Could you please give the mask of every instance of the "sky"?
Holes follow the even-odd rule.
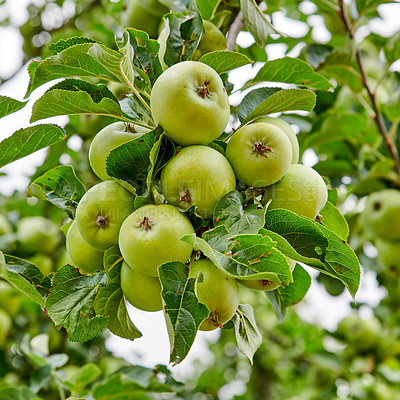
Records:
[[[134,322],[143,333],[143,337],[132,342],[112,336],[106,343],[116,356],[122,356],[132,362],[151,367],[159,363],[167,364],[169,355],[169,341],[162,312],[148,313],[130,307],[129,311]],[[351,298],[347,291],[335,298],[327,294],[324,288],[313,279],[313,283],[304,301],[296,307],[297,312],[304,320],[318,324],[332,331],[341,319],[351,311],[350,304]],[[5,3],[11,12],[11,21],[13,26],[0,27],[0,75],[11,76],[16,72],[23,56],[21,36],[15,26],[22,24],[27,18],[24,5],[28,4],[30,0],[9,0]],[[47,151],[43,149],[23,159],[14,162],[0,170],[6,173],[6,177],[0,177],[0,194],[10,195],[15,189],[25,191],[29,182],[28,177],[42,162]],[[29,121],[32,105],[37,98],[54,82],[34,90],[27,107],[0,120],[0,141],[7,137],[20,128],[29,126]],[[212,364],[213,356],[205,344],[206,340],[215,341],[220,334],[216,331],[210,333],[200,332],[193,347],[184,363],[174,368],[176,375],[189,376],[192,371],[194,359],[200,358]],[[373,20],[369,28],[377,33],[387,36],[399,29],[400,13],[400,4],[380,5],[380,11],[385,21]],[[362,275],[362,284],[357,296],[358,302],[365,302],[373,308],[385,294],[385,289],[378,288],[374,273],[369,272]],[[0,94],[22,100],[24,96],[29,80],[25,65],[12,79],[0,87]],[[304,23],[287,19],[282,12],[273,17],[277,29],[295,37],[300,37],[305,27]],[[230,80],[238,87],[251,76],[256,74],[260,65],[253,68],[248,66],[231,72]],[[313,16],[310,21],[313,26],[313,34],[323,42],[329,40],[330,34],[322,24],[321,17]],[[267,45],[267,51],[271,60],[282,57],[285,49],[284,45]],[[64,126],[68,122],[68,117],[58,117],[40,121],[40,123],[51,122]],[[242,32],[238,38],[240,45],[249,46],[252,39],[248,33]],[[316,156],[310,151],[302,160],[304,164],[311,166],[316,162]],[[77,137],[72,137],[68,145],[75,149],[79,149],[82,140]],[[301,5],[305,12],[312,13],[314,5],[308,1],[304,1]],[[372,316],[368,306],[361,308],[360,315],[366,317]],[[289,55],[295,57],[299,54],[302,46],[296,46]],[[230,98],[231,104],[238,104],[241,96],[235,95]],[[313,278],[317,275],[315,270],[307,268]],[[68,157],[64,157],[59,163],[68,163]],[[400,61],[393,67],[400,71]],[[369,32],[361,31],[361,37]],[[40,0],[34,0],[40,4]]]

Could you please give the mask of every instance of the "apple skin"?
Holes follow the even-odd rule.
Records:
[[[362,220],[363,224],[370,233],[384,240],[389,241],[400,239],[400,191],[393,189],[385,189],[372,193],[368,196],[364,210],[362,214]]]
[[[4,310],[0,308],[0,346],[2,346],[5,342],[10,330],[11,330],[12,324],[12,320],[9,314]]]
[[[154,120],[164,128],[166,136],[179,145],[184,146],[210,143],[221,135],[227,125],[230,114],[230,108],[227,95],[222,81],[217,72],[207,65],[197,61],[185,61],[174,65],[167,69],[159,76],[154,85],[151,94],[150,106]]]
[[[387,241],[377,238],[375,242],[375,245],[378,251],[378,258],[382,263],[385,266],[394,272],[400,272],[400,240],[391,242]]]
[[[122,224],[119,235],[119,247],[124,260],[128,263],[130,267],[147,276],[158,277],[158,267],[165,263],[173,261],[179,261],[185,264],[190,258],[193,248],[190,244],[180,240],[181,236],[194,233],[194,229],[189,220],[174,207],[170,205],[165,204],[161,205],[146,205],[134,211]]]
[[[237,279],[238,283],[243,286],[253,290],[262,291],[268,291],[273,290],[279,287],[281,285],[280,284],[267,280],[263,279],[249,280]],[[293,260],[286,257],[291,271],[292,273],[294,269],[297,262]]]
[[[290,124],[283,120],[279,118],[267,117],[263,117],[256,121],[259,122],[264,122],[269,123],[278,127],[284,131],[288,137],[290,141],[292,149],[292,164],[297,164],[299,160],[299,145],[297,137],[293,129]]]
[[[103,262],[103,252],[99,251],[92,247],[85,241],[80,233],[78,228],[77,221],[73,221],[68,230],[66,237],[66,248],[69,255],[74,265],[84,272],[88,273],[92,273],[102,268]]]
[[[122,23],[124,27],[130,27],[147,32],[151,38],[156,38],[159,31],[159,26],[162,16],[169,11],[167,8],[155,0],[128,0],[126,9],[122,15]]]
[[[118,244],[118,240],[119,230],[123,221],[133,211],[133,195],[125,189],[114,180],[109,180],[97,184],[87,191],[80,201],[76,210],[76,219],[79,231],[86,242],[91,246],[100,251],[104,251],[110,247]]]
[[[282,129],[269,123],[261,122],[258,122],[245,126],[236,131],[227,144],[226,152],[226,156],[232,166],[237,178],[249,186],[256,187],[261,187],[270,185],[276,182],[286,173],[292,160],[292,149],[289,138]],[[260,146],[259,150],[256,149],[256,145]]]
[[[167,165],[161,170],[161,192],[169,203],[181,208],[186,209],[193,205],[197,205],[197,213],[204,218],[208,218],[213,215],[213,211],[219,199],[227,193],[235,189],[236,185],[236,179],[233,170],[228,161],[223,155],[216,150],[206,146],[191,146],[181,149]]]
[[[210,309],[210,314],[208,318],[202,322],[199,329],[203,331],[211,331],[221,326],[232,318],[238,307],[240,298],[238,285],[235,279],[231,277],[222,271],[209,260],[204,259],[193,262],[190,268],[190,272],[189,277],[197,279],[195,286],[195,293],[200,303],[204,304]]]
[[[150,312],[163,310],[161,292],[162,290],[160,282],[158,278],[145,275],[132,268],[124,261],[121,267],[121,289],[127,301],[133,306],[141,310]]]
[[[40,253],[38,253],[28,259],[28,261],[38,267],[41,272],[45,275],[47,275],[52,272],[54,268],[54,264],[52,259],[46,254]]]
[[[214,24],[209,21],[203,21],[204,35],[200,41],[198,46],[193,55],[192,60],[196,61],[200,59],[202,55],[213,51],[222,50],[226,50],[226,39],[223,33]]]
[[[101,180],[108,180],[113,179],[106,173],[106,160],[111,151],[117,147],[129,141],[137,138],[150,130],[136,125],[123,122],[116,122],[107,126],[98,132],[94,138],[89,149],[89,161],[92,169]]]
[[[4,215],[0,214],[0,236],[2,235],[11,233],[13,229],[9,221],[8,220]]]
[[[328,194],[326,185],[323,179],[316,171],[309,167],[299,164],[292,164],[286,173],[279,182],[271,186],[267,187],[262,200],[264,206],[269,200],[272,200],[268,207],[270,209],[283,208],[303,216],[313,219],[317,216],[326,203],[328,198]]]
[[[55,223],[44,217],[37,216],[33,217],[27,217],[23,218],[18,222],[17,231],[17,237],[24,251],[34,254],[39,252],[42,253],[49,254],[56,248],[60,241],[60,229]]]

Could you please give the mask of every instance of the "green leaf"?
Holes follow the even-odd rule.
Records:
[[[153,86],[157,78],[163,71],[159,58],[158,53],[160,45],[157,40],[149,39],[148,34],[145,32],[131,28],[129,28],[124,31],[123,41],[120,45],[129,43],[133,50],[133,64],[136,68],[137,73],[139,73],[141,77],[147,79],[152,87]]]
[[[108,282],[107,286],[99,288],[94,305],[95,310],[97,315],[108,317],[108,321],[107,328],[116,335],[127,339],[132,340],[142,336],[140,332],[131,321],[129,317],[120,284],[120,272],[123,259],[119,251],[118,245],[107,250],[104,254],[104,267],[108,278]]]
[[[248,31],[252,34],[255,39],[257,46],[264,47],[267,43],[268,36],[271,34],[277,34],[285,36],[276,29],[275,29],[266,16],[259,7],[255,0],[240,0],[240,6],[244,21]]]
[[[278,82],[298,85],[299,86],[309,87],[322,90],[327,90],[332,88],[332,84],[323,76],[313,70],[313,68],[304,61],[296,58],[286,57],[266,62],[262,68],[260,69],[255,78],[245,85],[243,89],[256,84],[267,81],[272,82]]]
[[[189,278],[189,268],[180,262],[171,262],[162,265],[158,269],[160,280],[162,287],[162,295],[164,303],[164,313],[171,345],[170,358],[170,362],[175,365],[180,363],[187,355],[193,343],[200,324],[209,316],[209,309],[203,304],[199,303],[195,293],[195,278]]]
[[[347,86],[355,92],[360,92],[364,87],[362,83],[362,79],[361,74],[352,67],[348,65],[344,64],[336,64],[332,65],[325,65],[321,70],[327,75],[337,80],[341,84]]]
[[[265,293],[272,305],[279,322],[282,322],[286,313],[287,307],[297,304],[303,299],[311,284],[311,278],[305,269],[298,264],[297,263],[293,272],[293,282],[285,288],[279,287],[275,290],[271,291],[266,291]]]
[[[147,133],[138,138],[124,144],[111,151],[106,161],[107,167],[107,174],[115,178],[121,179],[127,182],[135,188],[139,196],[147,190],[147,179],[148,173],[151,168],[150,154],[154,146],[160,138],[163,131],[160,127]],[[158,151],[162,154],[167,152],[162,146],[169,147],[169,143],[165,140]]]
[[[238,108],[238,116],[242,123],[242,125],[263,116],[274,113],[281,112],[299,110],[308,111],[312,111],[316,103],[316,97],[315,93],[307,89],[290,89],[268,88],[258,88],[248,93],[244,98]]]
[[[384,52],[386,59],[390,65],[400,59],[400,31],[399,31],[394,34],[388,39],[384,48]]]
[[[56,125],[50,124],[41,124],[21,129],[15,132],[12,136],[5,139],[0,143],[0,167],[2,167],[9,163],[24,157],[41,149],[59,142],[66,137],[64,129]]]
[[[117,99],[109,89],[104,84],[96,85],[81,80],[71,79],[66,79],[50,88],[34,103],[30,122],[34,122],[38,120],[50,117],[62,115],[91,114],[99,114],[119,118],[123,116],[123,113]]]
[[[22,102],[15,99],[0,95],[0,118],[2,118],[23,108],[27,103],[27,101],[22,101]]]
[[[82,43],[65,49],[58,54],[47,58],[41,62],[33,61],[29,66],[28,70],[30,77],[30,82],[25,97],[29,96],[32,91],[43,84],[59,78],[74,77],[81,77],[94,78],[107,81],[124,82],[124,79],[120,69],[121,55],[117,52],[108,48],[102,44],[92,43]]]
[[[96,41],[92,39],[84,37],[74,36],[75,37],[70,37],[66,39],[61,39],[59,40],[55,43],[50,43],[48,47],[49,51],[55,55],[70,47],[72,47],[79,44],[90,43],[96,43]]]
[[[231,51],[220,50],[222,51],[215,51],[208,53],[204,54],[199,60],[199,61],[208,65],[214,69],[220,75],[227,72],[253,62],[252,60],[243,54]]]
[[[290,211],[281,209],[267,211],[266,216],[266,228],[284,237],[294,248],[298,253],[306,257],[319,259],[324,265],[324,269],[312,264],[315,269],[342,281],[346,286],[353,298],[358,289],[360,281],[360,266],[356,255],[346,242],[334,233],[311,219],[299,216]]]
[[[96,274],[82,276],[77,269],[69,265],[65,265],[56,272],[52,279],[53,287],[46,300],[45,309],[59,330],[63,326],[67,331],[71,341],[84,342],[93,338],[100,334],[106,327],[108,322],[108,318],[94,314],[94,303],[99,287],[106,285],[106,277],[104,272],[100,272]]]
[[[44,305],[44,299],[39,292],[39,284],[43,280],[43,276],[37,267],[30,263],[12,256],[5,256],[0,250],[0,276],[6,280],[36,303],[43,307]],[[39,283],[36,286],[34,283],[35,282]],[[47,285],[43,285],[44,289]],[[25,264],[22,267],[21,264]]]
[[[102,375],[102,371],[99,366],[93,363],[87,363],[81,367],[68,379],[68,383],[72,386],[72,393],[76,393],[78,394],[90,384]]]
[[[30,376],[30,387],[33,391],[37,393],[38,392],[42,389],[47,388],[50,386],[51,382],[51,365],[46,365],[42,366],[33,371]]]
[[[194,234],[185,236],[181,239],[193,245],[196,250],[199,250],[211,260],[216,266],[229,275],[235,278],[248,280],[261,279],[269,280],[275,283],[286,286],[291,282],[292,277],[287,260],[275,247],[275,243],[268,237],[263,236],[259,234],[255,235],[248,234],[231,237],[224,226],[221,225],[204,233],[202,238],[196,237]]]
[[[164,21],[169,23],[166,26],[166,30],[168,34],[166,46],[166,50],[164,56],[164,61],[169,67],[179,62],[184,61],[191,60],[192,57],[202,37],[203,31],[203,22],[197,7],[196,7],[194,11],[189,12],[175,13],[171,12],[164,17]]]
[[[337,208],[333,204],[328,201],[319,214],[323,217],[319,221],[321,224],[336,234],[343,240],[347,241],[349,234],[349,227],[347,221]]]
[[[199,9],[201,15],[203,19],[208,20],[213,16],[220,2],[220,0],[196,0],[197,5]]]
[[[20,384],[17,385],[19,386],[4,386],[0,387],[0,399],[3,400],[44,400],[32,392],[29,388]]]
[[[262,342],[262,336],[258,329],[254,315],[254,311],[252,306],[248,304],[240,304],[235,314],[234,319],[235,334],[239,350],[250,359],[251,364],[253,364],[253,356],[256,351],[260,346]]]
[[[45,198],[51,203],[67,212],[68,216],[73,219],[75,215],[76,208],[80,200],[86,192],[85,188],[79,179],[78,179],[72,166],[57,166],[44,174],[31,183],[28,189],[28,194],[41,198]]]
[[[241,195],[238,191],[232,191],[222,197],[218,202],[214,210],[213,218],[214,226],[224,225],[227,231],[232,235],[243,234],[247,233],[252,234],[258,233],[260,229],[264,227],[265,212],[265,208],[257,208],[257,205],[253,204],[245,208],[243,206],[243,199]]]

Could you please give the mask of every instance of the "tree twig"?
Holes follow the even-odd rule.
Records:
[[[232,51],[233,51],[236,44],[236,40],[239,34],[242,30],[244,26],[244,21],[243,16],[241,12],[239,12],[230,27],[229,32],[228,30],[226,49]]]
[[[381,113],[380,113],[376,99],[376,94],[369,85],[367,79],[367,75],[365,71],[359,47],[356,44],[355,49],[356,59],[359,67],[362,79],[362,83],[366,90],[372,106],[373,112],[372,117],[383,139],[392,159],[393,159],[395,164],[394,166],[397,173],[400,174],[400,161],[398,152],[394,142],[388,133],[382,119]],[[339,0],[339,5],[340,7],[339,14],[351,39],[354,40],[354,31],[350,21],[344,8],[344,0]]]

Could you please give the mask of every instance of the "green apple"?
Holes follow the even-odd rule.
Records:
[[[158,267],[166,262],[179,261],[183,263],[187,262],[191,255],[193,246],[179,239],[185,235],[194,233],[193,227],[188,219],[174,207],[170,205],[162,204],[164,205],[146,205],[134,211],[122,224],[119,235],[119,245],[121,253],[125,261],[134,269],[143,274],[154,277],[158,277]]]
[[[53,261],[47,254],[39,253],[38,253],[34,255],[35,256],[29,258],[28,261],[38,267],[41,272],[45,275],[47,275],[53,271],[54,265]]]
[[[161,192],[169,203],[181,208],[186,209],[193,205],[197,206],[197,213],[204,218],[211,217],[214,209],[219,199],[227,193],[235,189],[236,185],[236,179],[233,170],[228,161],[223,155],[216,150],[206,146],[190,146],[179,150],[175,157],[161,170]]]
[[[27,217],[23,218],[18,222],[17,231],[17,237],[24,251],[31,253],[35,253],[39,252],[49,254],[57,247],[60,241],[60,229],[55,223],[44,217],[37,216],[33,217]]]
[[[212,23],[208,21],[203,21],[204,35],[200,41],[198,46],[194,53],[193,52],[192,60],[196,61],[200,59],[202,55],[213,51],[222,50],[226,50],[226,39],[223,33]],[[167,29],[164,28],[161,32],[157,40],[160,45],[159,52],[159,58],[162,66],[165,71],[168,67],[164,61],[164,57],[166,50],[167,41],[168,37]]]
[[[89,245],[83,238],[78,228],[77,220],[73,221],[68,230],[66,237],[66,248],[69,255],[72,261],[72,264],[77,267],[84,272],[92,273],[101,268],[103,264],[103,252],[100,251]]]
[[[400,239],[400,191],[395,189],[385,189],[372,193],[368,196],[364,210],[362,214],[362,220],[365,227],[374,235],[384,240],[390,241]]]
[[[327,188],[325,183],[321,176],[312,168],[299,164],[292,164],[286,173],[279,182],[271,186],[267,187],[262,200],[263,206],[271,200],[267,209],[272,209],[281,208],[289,210],[299,215],[314,219],[318,214],[327,202],[328,196]]]
[[[235,279],[226,274],[213,264],[210,260],[203,259],[193,262],[190,268],[190,278],[197,278],[195,285],[195,293],[200,303],[205,304],[210,311],[209,317],[202,322],[199,329],[205,331],[213,330],[221,326],[232,318],[238,307],[240,298],[238,285]]]
[[[288,137],[290,141],[292,149],[292,164],[298,163],[299,159],[299,145],[297,137],[293,129],[290,124],[280,118],[264,117],[256,121],[259,122],[264,122],[272,124],[278,127],[284,131]]]
[[[388,267],[391,271],[396,272],[400,272],[400,240],[391,242],[387,241],[377,238],[375,244],[378,251],[378,258],[384,266]]]
[[[158,311],[163,309],[161,293],[162,290],[160,282],[158,278],[145,275],[132,268],[125,262],[123,262],[121,268],[121,288],[125,297],[131,305],[144,311]]]
[[[117,147],[129,141],[137,138],[150,130],[133,124],[122,122],[116,122],[107,126],[98,132],[92,142],[89,151],[89,161],[92,169],[101,180],[106,180],[113,179],[106,173],[106,160],[111,151]]]
[[[127,0],[126,10],[122,13],[122,23],[124,27],[130,27],[147,32],[151,38],[157,37],[162,16],[169,11],[168,9],[156,0]]]
[[[249,186],[258,187],[268,186],[278,181],[287,172],[292,160],[292,149],[290,141],[288,137],[283,130],[276,126],[265,122],[257,122],[238,129],[231,138],[228,143],[226,150],[226,156],[232,166],[237,178]]]
[[[4,215],[0,214],[0,236],[6,234],[12,233],[12,227],[10,223],[6,217]]]
[[[280,286],[280,284],[272,281],[271,280],[261,279],[251,280],[237,279],[238,283],[247,288],[260,291],[268,291],[273,290]],[[291,272],[294,270],[296,263],[297,262],[293,260],[288,258],[287,259]]]
[[[226,50],[226,39],[223,33],[214,24],[209,21],[203,21],[204,35],[200,41],[198,46],[193,55],[192,59],[196,61],[200,59],[202,55],[213,51],[222,50]]]
[[[163,72],[156,81],[151,92],[151,109],[154,120],[164,128],[166,136],[178,144],[184,146],[210,143],[222,134],[228,122],[230,114],[230,108],[227,95],[222,80],[215,70],[203,63],[194,61],[185,61],[174,65]]]
[[[133,200],[134,196],[115,181],[109,180],[97,184],[87,191],[80,201],[76,210],[76,219],[79,231],[86,242],[91,246],[100,251],[104,251],[110,247],[118,244],[118,240],[119,230],[123,221],[133,211]]]

